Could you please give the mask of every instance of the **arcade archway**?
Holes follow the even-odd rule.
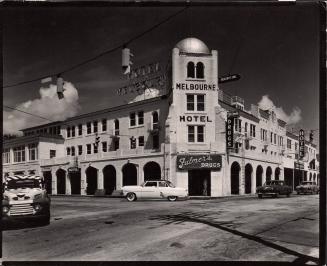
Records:
[[[256,170],[256,186],[262,186],[262,179],[263,169],[261,165],[259,165]]]
[[[137,169],[135,165],[131,163],[128,163],[124,165],[122,169],[123,177],[123,186],[130,185],[137,185]]]
[[[91,166],[89,166],[86,170],[86,180],[87,184],[86,193],[88,195],[94,195],[97,189],[98,179],[98,170],[95,168]]]
[[[112,193],[116,188],[116,172],[115,167],[111,165],[108,165],[104,167],[103,172],[103,178],[105,193],[107,195],[111,195]]]
[[[266,181],[270,181],[271,179],[272,174],[272,170],[270,166],[268,166],[266,170]]]
[[[278,166],[275,170],[275,180],[279,180],[280,176],[280,169]]]
[[[161,179],[161,169],[159,164],[155,162],[152,161],[147,163],[144,166],[144,181],[151,180],[157,180]]]
[[[62,169],[58,169],[56,173],[57,181],[57,194],[65,194],[66,192],[66,171]]]
[[[235,162],[231,165],[231,194],[239,194],[239,181],[240,167],[239,163]]]
[[[245,194],[249,194],[251,193],[252,177],[253,168],[252,168],[251,164],[247,164],[245,167]]]

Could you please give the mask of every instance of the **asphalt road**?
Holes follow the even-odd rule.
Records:
[[[128,202],[124,199],[114,198],[70,197],[52,197],[52,215],[50,225],[44,226],[33,225],[23,228],[19,225],[3,232],[3,260],[29,261],[33,260],[78,261],[120,261],[179,260],[183,261],[206,260],[219,260],[284,261],[317,264],[319,239],[319,195],[309,195],[297,196],[287,197],[258,199],[254,197],[234,197],[206,200],[193,200],[173,202],[163,201],[144,201]]]

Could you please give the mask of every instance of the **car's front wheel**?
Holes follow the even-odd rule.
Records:
[[[177,196],[169,196],[166,198],[170,201],[176,201],[177,200]]]
[[[136,196],[135,193],[130,192],[130,194],[129,192],[126,196],[126,199],[130,202],[135,201],[136,200]]]

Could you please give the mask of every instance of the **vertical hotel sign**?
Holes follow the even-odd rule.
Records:
[[[299,159],[303,159],[303,158],[305,154],[305,139],[304,130],[302,129],[300,129],[299,134]]]
[[[233,148],[234,146],[233,137],[234,131],[233,133],[234,127],[234,116],[229,116],[228,114],[227,118],[226,127],[226,142],[227,148]]]

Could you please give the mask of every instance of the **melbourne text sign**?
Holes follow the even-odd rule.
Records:
[[[214,154],[212,155],[177,155],[177,167],[179,170],[198,169],[221,169],[222,161],[221,155]]]

